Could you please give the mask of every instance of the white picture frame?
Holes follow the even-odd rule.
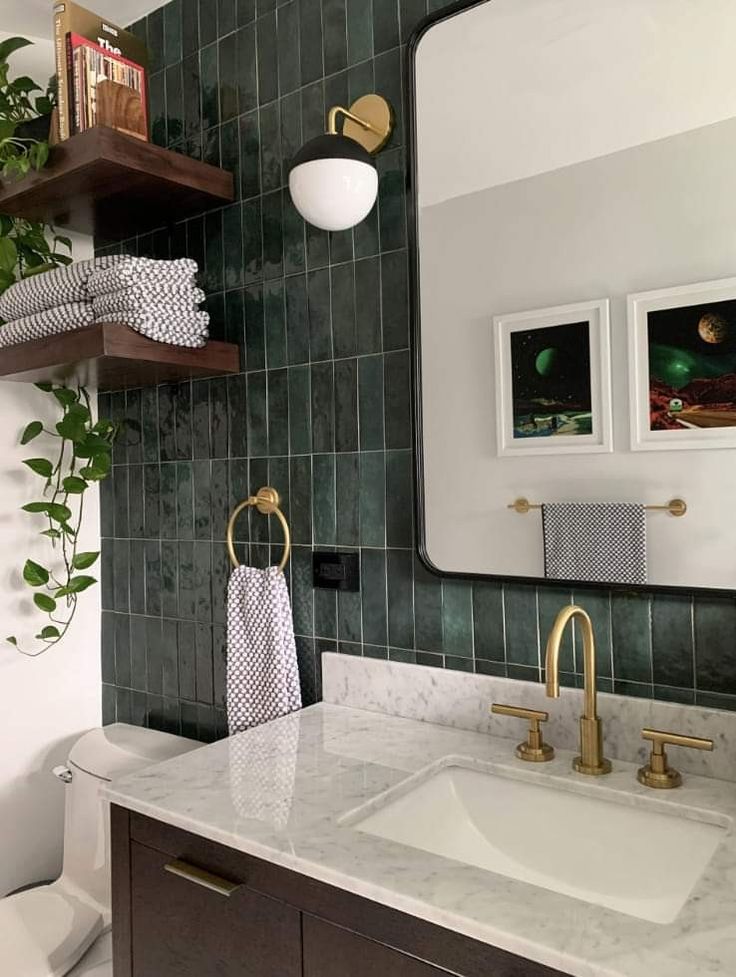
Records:
[[[610,308],[608,299],[597,299],[584,302],[494,316],[495,376],[497,451],[498,457],[509,457],[593,453],[610,453],[613,449],[611,389]],[[539,433],[519,434],[519,428],[515,423],[514,398],[514,368],[512,338],[515,334],[586,323],[590,357],[590,433],[566,432],[557,428],[555,416],[542,419],[547,427]],[[536,422],[533,417],[530,423],[536,428]]]
[[[652,345],[650,334],[650,313],[686,310],[693,316],[693,327],[703,339],[704,349],[720,341],[704,339],[701,326],[706,314],[701,307],[721,303],[733,303],[736,316],[736,277],[728,278],[631,294],[627,298],[630,400],[630,429],[631,449],[635,451],[680,450],[736,448],[736,423],[732,426],[697,427],[691,424],[690,420],[696,412],[707,410],[707,405],[690,405],[680,396],[673,398],[679,402],[674,414],[669,410],[666,415],[677,420],[678,427],[662,430],[654,429],[651,390],[654,380],[650,366],[650,352]],[[686,386],[674,392],[686,394]]]

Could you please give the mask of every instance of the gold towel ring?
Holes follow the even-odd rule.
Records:
[[[274,488],[266,486],[260,489],[255,496],[251,496],[243,501],[234,509],[228,522],[226,539],[228,551],[232,565],[236,568],[240,565],[235,552],[233,537],[234,529],[237,518],[244,509],[255,506],[260,513],[266,515],[274,514],[281,523],[284,534],[284,550],[278,569],[282,573],[289,559],[291,546],[290,531],[288,523],[280,508],[280,495]]]

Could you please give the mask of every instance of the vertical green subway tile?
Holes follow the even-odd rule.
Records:
[[[198,50],[200,45],[199,34],[198,0],[182,0],[181,14],[182,26],[182,52],[183,56],[190,55]]]
[[[301,275],[287,278],[285,285],[286,301],[286,324],[288,360],[290,365],[308,362],[309,358],[309,327],[307,301],[306,276]]]
[[[218,35],[217,18],[217,7],[213,0],[199,0],[200,45],[204,46],[210,43],[216,39]]]
[[[265,371],[248,374],[247,400],[248,414],[248,438],[249,450],[251,457],[266,456],[268,449],[267,440],[266,375]]]
[[[128,491],[129,477],[128,467],[114,471],[113,493],[114,513],[114,528],[115,536],[119,538],[125,538],[129,536],[129,495]]]
[[[364,258],[369,256],[376,255],[379,251],[378,201],[362,222],[354,228],[354,246],[356,259]]]
[[[347,65],[347,37],[346,0],[322,0],[323,44],[324,70],[326,75],[342,70]]]
[[[346,5],[348,46],[347,50],[348,56],[348,63],[353,64],[364,61],[373,56],[373,29],[371,4],[363,0],[347,0]]]
[[[364,642],[373,645],[385,645],[387,641],[387,587],[386,554],[384,550],[362,549],[361,554],[362,635]]]
[[[373,25],[374,49],[376,54],[397,46],[400,42],[398,16],[398,5],[397,0],[373,0]]]
[[[256,22],[256,40],[258,56],[258,86],[259,104],[264,104],[270,102],[278,97],[278,65],[276,43],[276,15],[274,11],[258,18]]]
[[[539,666],[540,658],[536,591],[533,586],[522,584],[506,584],[504,588],[504,606],[507,661],[516,665]]]
[[[209,381],[210,404],[210,418],[211,458],[227,457],[229,445],[229,421],[228,398],[228,387],[224,378],[217,378]]]
[[[696,671],[696,688],[698,692],[698,702],[701,702],[700,692],[736,695],[736,656],[733,651],[736,646],[736,600],[730,596],[707,597],[697,595],[695,599],[694,617],[695,629]]]
[[[614,679],[652,684],[652,661],[651,638],[650,595],[617,593],[612,595],[611,605],[613,646]]]
[[[372,59],[354,65],[349,68],[347,73],[348,87],[348,101],[352,103],[368,92],[375,91],[375,78],[374,67],[375,61]]]
[[[256,508],[249,508],[247,516],[250,522],[250,531],[249,538],[253,544],[268,544],[270,536],[270,519],[266,519]],[[268,482],[268,459],[264,457],[258,458],[251,457],[249,464],[249,482],[253,493]],[[252,555],[256,549],[254,545],[251,549]]]
[[[341,641],[354,642],[360,642],[362,638],[362,610],[361,593],[341,591],[338,594],[338,636]]]
[[[302,88],[301,93],[302,138],[305,143],[311,139],[324,134],[326,110],[324,92],[324,82],[321,80]],[[307,232],[310,233],[310,225],[307,225]],[[313,258],[312,265],[316,264],[316,258]],[[317,232],[316,227],[312,231]],[[323,231],[318,234],[323,235]]]
[[[268,371],[268,447],[270,455],[286,455],[289,451],[289,401],[288,374],[286,369]]]
[[[291,526],[293,541],[298,544],[312,545],[312,489],[311,456],[303,455],[290,458]]]
[[[336,419],[335,442],[337,452],[357,450],[359,445],[358,429],[357,378],[357,359],[347,359],[335,361],[335,415]]]
[[[341,358],[355,355],[358,351],[357,346],[356,319],[354,281],[354,272],[352,264],[341,264],[331,268],[332,316],[332,326],[335,358]]]
[[[383,349],[388,351],[409,348],[408,264],[406,252],[399,251],[383,255],[381,261],[382,291],[382,319]]]
[[[305,635],[310,636],[314,634],[314,603],[312,581],[312,557],[309,548],[295,545],[292,549],[290,564],[291,568],[292,601],[294,624],[294,630],[297,635]]]
[[[449,579],[444,579],[442,587],[443,592],[442,603],[443,645],[445,653],[458,657],[473,658],[472,588],[468,582]]]
[[[386,517],[385,489],[386,481],[385,455],[383,452],[360,452],[360,526],[361,546],[386,547],[386,533],[385,529]]]
[[[335,456],[331,454],[314,454],[313,459],[313,532],[315,545],[334,545],[336,541],[336,508],[335,485]]]
[[[221,167],[233,175],[234,193],[236,200],[241,196],[241,165],[240,152],[239,121],[236,117],[224,123],[220,128],[221,156]]]
[[[333,354],[331,320],[330,273],[328,269],[322,269],[308,274],[307,279],[310,355],[311,362],[330,359]]]
[[[130,544],[129,589],[130,604],[129,608],[131,614],[143,614],[145,610],[145,582],[144,571],[145,567],[144,552],[144,541],[139,539],[133,539]]]
[[[176,543],[178,567],[178,611],[176,616],[189,620],[195,619],[194,574],[194,543],[191,539]]]
[[[387,587],[389,596],[388,607],[388,643],[397,648],[410,649],[414,647],[414,604],[413,555],[410,551],[388,549],[387,554]]]
[[[201,131],[201,101],[199,63],[199,57],[195,54],[184,59],[182,65],[182,94],[183,132],[185,139],[190,140],[199,139]]]
[[[143,465],[131,465],[129,469],[129,533],[132,538],[141,538],[144,534]]]
[[[546,648],[546,640],[560,610],[564,607],[572,603],[572,594],[569,588],[548,584],[538,589],[538,607],[540,642],[542,649]],[[559,665],[561,671],[570,673],[576,671],[576,658],[578,671],[582,669],[582,645],[577,649],[578,653],[576,657],[573,635],[573,627],[569,626],[565,632],[561,646]]]
[[[474,653],[476,658],[499,662],[505,660],[504,613],[503,600],[503,592],[501,584],[493,582],[477,581],[473,583],[473,633]]]
[[[414,561],[414,599],[415,641],[417,651],[439,653],[443,652],[442,603],[442,583],[441,578],[429,572],[415,556]]]
[[[117,684],[126,688],[130,688],[131,676],[130,626],[130,618],[125,614],[115,614],[114,619],[115,670]]]
[[[312,447],[314,452],[331,452],[335,450],[334,374],[334,367],[332,362],[315,363],[311,368],[311,403]]]
[[[301,84],[306,85],[323,76],[322,25],[322,20],[320,0],[301,0],[300,7],[300,46]]]
[[[279,189],[263,197],[262,212],[263,244],[263,273],[265,280],[280,278],[283,272],[283,230],[282,193]]]
[[[652,597],[652,640],[653,680],[655,684],[685,688],[693,688],[695,683],[694,666],[693,601],[690,596],[686,596],[657,593]]]
[[[288,368],[288,395],[290,435],[289,442],[291,454],[304,454],[310,452],[312,445],[311,418],[310,402],[311,398],[310,389],[310,370],[307,365]]]
[[[161,520],[160,507],[161,503],[160,472],[158,465],[146,464],[143,468],[144,485],[143,489],[144,513],[143,535],[148,538],[159,537],[161,530]]]
[[[327,232],[310,223],[306,223],[305,228],[306,250],[306,261],[308,270],[314,270],[324,268],[326,269],[329,263],[329,237]]]
[[[211,461],[211,537],[216,540],[224,540],[230,512],[228,501],[228,486],[229,466],[227,460],[221,459]],[[196,496],[195,498],[195,518],[196,516]]]
[[[337,545],[358,545],[360,541],[359,476],[359,455],[355,453],[345,453],[336,455],[337,532],[336,537]]]
[[[222,122],[238,116],[239,112],[238,88],[237,41],[235,33],[231,33],[220,40],[218,53],[219,63],[219,78],[220,116]]]
[[[375,58],[375,90],[383,95],[391,105],[394,115],[394,127],[387,148],[392,149],[403,145],[404,139],[404,121],[403,114],[404,102],[402,82],[402,66],[404,54],[402,50],[397,47]]]
[[[176,456],[175,415],[173,391],[172,385],[163,385],[158,387],[158,413],[160,456],[162,461],[174,460]],[[113,453],[113,463],[116,459],[115,454],[120,449],[116,446]]]
[[[404,248],[406,244],[406,181],[404,153],[403,149],[387,150],[380,156],[377,163],[379,179],[379,224],[380,246],[382,251],[391,251]]]
[[[177,533],[177,527],[176,476],[176,465],[171,463],[164,463],[160,469],[160,510],[161,520],[160,525],[161,537],[168,539],[175,538]],[[116,474],[115,485],[119,479]]]
[[[183,78],[181,61],[167,68],[164,74],[164,81],[166,96],[166,146],[171,147],[178,143],[183,137],[184,129]]]
[[[385,412],[386,448],[407,448],[411,446],[411,376],[409,351],[389,353],[385,355]]]
[[[209,541],[197,541],[194,545],[194,596],[195,618],[201,622],[210,622],[213,616],[212,605],[212,584],[213,580],[212,565],[212,547]]]
[[[583,608],[590,616],[592,621],[596,645],[596,672],[599,677],[611,677],[613,673],[613,648],[611,594],[607,591],[590,589],[577,591],[574,596],[575,603]],[[579,625],[576,621],[575,628],[576,660],[576,670],[581,673],[583,666],[582,653],[582,634]]]
[[[239,109],[241,113],[251,112],[258,105],[256,39],[255,24],[252,23],[241,28],[236,35],[236,53],[238,77],[238,99]]]
[[[225,208],[222,214],[222,224],[224,252],[223,256],[224,266],[224,286],[229,289],[237,287],[243,283],[243,262],[242,213],[241,205],[237,203]]]
[[[212,500],[212,473],[210,460],[193,462],[194,505],[194,537],[198,539],[209,539],[212,534],[211,516]],[[180,533],[180,538],[188,538],[186,534]]]
[[[279,86],[281,95],[294,91],[301,86],[301,75],[299,55],[299,13],[297,0],[290,2],[280,5],[277,11],[277,33]]]
[[[146,462],[157,462],[159,458],[159,429],[157,389],[152,387],[141,390],[141,415],[142,459]],[[100,407],[100,416],[104,416],[105,412]]]
[[[194,533],[194,491],[192,463],[186,462],[176,463],[177,521],[176,525],[177,537],[191,539]],[[209,462],[196,462],[198,466],[205,465],[209,471]]]
[[[234,31],[237,25],[237,21],[236,0],[217,0],[217,10],[218,36],[222,37]]]
[[[406,44],[421,21],[427,14],[427,0],[399,0],[400,22],[401,43]]]
[[[196,654],[194,626],[191,622],[179,622],[176,644],[178,656],[179,686],[178,693],[180,698],[192,701],[196,700]]]
[[[409,450],[386,452],[387,466],[386,496],[387,500],[387,545],[408,548],[413,547],[413,514],[414,508],[412,466],[412,456]]]
[[[164,32],[164,7],[159,7],[147,16],[147,42],[149,61],[149,72],[154,73],[164,67],[165,61]]]
[[[261,178],[262,192],[267,193],[281,188],[282,180],[281,122],[278,102],[272,102],[260,109],[259,118],[260,132]]]
[[[260,176],[260,140],[257,111],[240,116],[239,125],[240,157],[240,195],[245,200],[253,197],[259,194],[261,189]]]
[[[301,97],[299,92],[295,92],[281,98],[279,102],[280,112],[280,130],[282,161],[282,182],[285,186],[288,182],[288,172],[291,161],[302,145]]]
[[[381,355],[361,357],[358,361],[359,417],[359,435],[361,451],[382,450],[384,446],[384,390],[383,359]]]
[[[266,283],[263,293],[266,335],[266,364],[269,369],[281,368],[287,365],[285,303],[283,281],[271,281]]]
[[[380,352],[382,348],[381,327],[381,285],[379,260],[375,258],[366,258],[355,263],[355,298],[357,341],[357,353],[362,354]]]
[[[130,607],[130,540],[116,539],[113,546],[113,606],[116,611],[128,613]]]
[[[263,276],[263,247],[261,201],[256,198],[243,202],[243,247],[245,278],[246,283],[258,280]]]
[[[337,591],[329,589],[316,588],[314,592],[314,625],[315,635],[325,638],[336,639],[337,635]]]
[[[262,286],[255,284],[245,289],[244,296],[245,337],[246,343],[246,371],[252,371],[263,370],[266,365],[266,344],[264,314],[264,295]]]
[[[191,459],[192,455],[191,391],[191,384],[187,382],[181,382],[174,389],[175,417],[176,456],[179,460]]]
[[[256,0],[236,0],[236,22],[238,26],[242,26],[255,20],[256,14]]]
[[[205,129],[215,126],[219,123],[218,51],[216,44],[212,44],[200,50],[200,76],[202,119],[202,123]]]
[[[332,266],[346,262],[352,262],[353,258],[353,238],[352,229],[348,229],[329,233],[329,257],[330,263]]]

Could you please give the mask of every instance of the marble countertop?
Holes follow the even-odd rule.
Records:
[[[127,808],[578,977],[691,977],[695,975],[736,974],[736,839],[731,828],[674,924],[660,926],[357,831],[343,823],[346,815],[430,765],[451,755],[516,776],[527,776],[508,739],[324,703],[119,780],[104,791],[109,800]],[[561,750],[555,760],[528,773],[563,789],[583,789],[597,796],[616,794],[625,804],[668,804],[685,816],[703,810],[736,819],[736,784],[690,775],[681,789],[661,795],[636,784],[636,765],[615,760],[613,773],[604,779],[583,779],[570,771],[571,753]]]

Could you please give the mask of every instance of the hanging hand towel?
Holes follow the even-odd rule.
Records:
[[[282,716],[301,708],[300,684],[291,608],[284,574],[275,566],[265,570],[240,566],[231,573],[228,589],[227,625],[228,629],[227,670],[227,704],[229,731],[233,734]]]
[[[620,503],[600,504],[568,503],[553,503],[542,505],[545,561],[545,577],[552,579],[577,580],[587,582],[643,584],[647,582],[646,514],[644,505]]]

